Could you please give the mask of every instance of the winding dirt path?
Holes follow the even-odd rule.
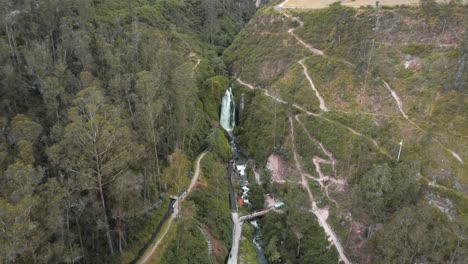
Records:
[[[283,104],[287,104],[287,102],[276,96],[271,95],[267,89],[263,89],[254,87],[254,86],[243,81],[239,78],[237,78],[237,81],[241,84],[247,87],[252,90],[262,90],[266,96],[267,96],[278,102]]]
[[[202,225],[198,223],[198,228],[201,232],[204,237],[207,244],[207,248],[209,257],[212,258],[213,254],[213,245],[209,237],[209,233],[208,232]]]
[[[174,210],[170,217],[170,218],[167,223],[164,232],[161,236],[156,242],[149,252],[146,253],[143,258],[140,262],[140,264],[143,264],[147,262],[152,256],[170,229],[171,226],[174,220],[178,214],[179,212],[179,203],[184,200],[191,191],[195,185],[199,177],[200,171],[200,163],[202,159],[208,152],[204,152],[197,158],[196,168],[195,172],[188,189],[187,190],[186,195],[180,196],[176,201],[173,206]]]
[[[324,52],[321,50],[315,48],[311,45],[307,43],[293,32],[305,24],[299,18],[292,16],[287,13],[283,11],[283,7],[287,0],[286,0],[275,7],[275,9],[289,19],[291,19],[299,23],[299,27],[293,28],[288,29],[288,33],[292,36],[303,46],[310,51],[315,55],[324,56]],[[302,66],[304,74],[306,77],[311,87],[319,101],[320,105],[320,109],[325,112],[327,112],[330,110],[326,106],[323,97],[321,96],[316,88],[310,75],[309,75],[307,67],[304,62],[308,58],[306,57],[297,62]]]
[[[315,141],[299,118],[296,114],[295,119],[302,127],[311,141],[317,142],[320,146],[323,152],[328,156],[328,161],[316,156],[312,160],[316,168],[316,172],[319,176],[318,179],[305,172],[304,172],[297,153],[295,145],[294,122],[291,116],[289,118],[293,155],[296,167],[301,177],[300,183],[307,192],[311,206],[311,210],[317,218],[320,224],[331,241],[336,248],[340,256],[340,260],[347,264],[351,263],[344,253],[342,245],[333,230],[327,222],[328,214],[328,208],[318,208],[309,186],[308,178],[317,181],[325,191],[328,198],[336,204],[336,201],[330,198],[328,191],[328,187],[331,183],[343,186],[346,183],[342,180],[336,179],[335,160],[331,152],[325,149],[322,143],[316,140]],[[294,31],[305,24],[299,19],[283,11],[284,5],[289,0],[285,0],[274,8],[286,17],[299,23],[299,27],[288,29],[288,33],[292,36],[303,46],[315,55],[325,56],[324,52],[315,48],[301,39]],[[296,109],[307,115],[321,118],[325,120],[336,124],[344,128],[353,134],[367,139],[375,145],[379,151],[388,157],[392,158],[390,154],[378,144],[376,140],[360,133],[353,129],[339,122],[324,117],[320,114],[313,113],[294,103],[291,106]],[[326,106],[325,102],[316,88],[305,64],[307,57],[297,61],[302,67],[305,75],[308,80],[311,87],[320,102],[320,109],[324,112],[330,111]],[[424,131],[421,127],[412,121],[406,114],[403,109],[403,103],[396,93],[390,87],[386,82],[383,83],[390,92],[397,103],[399,111],[405,119],[420,129]],[[323,174],[320,164],[331,164],[335,175],[331,177]],[[266,89],[262,89],[265,95],[282,104],[290,105],[280,98],[272,95]],[[452,154],[459,162],[464,163],[460,156],[452,150],[448,149],[436,140],[436,142]],[[244,82],[239,78],[236,78],[238,82],[252,90],[259,89],[254,86]],[[343,59],[346,64],[355,67],[355,65]],[[378,114],[368,113],[374,115],[380,115]]]
[[[293,152],[294,159],[298,170],[300,174],[302,179],[301,184],[308,194],[311,205],[311,210],[317,218],[320,224],[331,241],[336,248],[339,254],[340,258],[345,264],[349,264],[351,263],[346,256],[343,249],[341,243],[327,221],[328,215],[328,208],[319,208],[316,204],[309,186],[308,182],[307,177],[303,170],[298,157],[295,145],[294,126],[292,117],[289,117],[290,127],[290,134]]]
[[[324,52],[321,50],[315,48],[301,39],[299,36],[294,33],[294,32],[297,28],[290,28],[288,31],[288,33],[292,35],[298,42],[311,52],[316,55],[324,56]],[[289,16],[289,18],[294,19],[292,20],[297,21],[301,24],[300,25],[298,28],[304,26],[303,25],[303,22],[298,19],[299,18]],[[286,13],[281,12],[284,14]]]
[[[325,102],[321,95],[320,95],[313,82],[312,79],[308,73],[308,71],[307,67],[304,63],[304,60],[308,58],[305,58],[301,60],[300,59],[299,63],[302,67],[305,75],[308,80],[311,87],[319,101],[320,105],[320,109],[325,112],[327,112],[330,110],[326,107]]]
[[[390,154],[383,148],[377,143],[377,141],[370,137],[360,133],[353,129],[339,122],[329,119],[325,117],[320,114],[314,113],[307,110],[295,103],[294,102],[291,106],[307,115],[317,117],[346,129],[353,134],[357,136],[362,137],[366,139],[372,143],[380,152],[390,158],[392,158]],[[239,78],[236,80],[241,84],[247,87],[252,90],[262,90],[266,96],[271,98],[276,101],[285,105],[288,105],[288,103],[277,96],[273,96],[269,94],[268,90],[259,88],[247,83],[243,81]]]
[[[338,203],[334,199],[330,197],[328,189],[331,184],[335,184],[339,186],[340,189],[343,189],[346,183],[344,180],[336,178],[337,174],[335,166],[337,160],[333,156],[331,152],[326,149],[321,142],[311,136],[311,135],[299,118],[299,114],[294,117],[301,126],[311,142],[315,142],[318,144],[325,155],[328,156],[328,160],[325,160],[317,156],[313,156],[312,160],[315,166],[317,174],[319,175],[319,179],[313,177],[309,175],[306,176],[316,181],[320,184],[322,189],[324,189],[328,199],[335,203],[338,207]],[[320,164],[331,164],[334,175],[333,177],[328,175],[324,175],[321,169]]]

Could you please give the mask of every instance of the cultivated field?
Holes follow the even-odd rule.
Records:
[[[336,0],[288,0],[283,6],[286,8],[306,8],[315,9],[324,8],[333,3],[338,1]],[[417,5],[419,2],[419,0],[379,0],[380,5],[390,6],[401,5],[405,4],[406,5]],[[375,5],[376,0],[345,0],[340,2],[344,5],[353,7],[357,7],[371,5]],[[439,0],[437,1],[443,3],[443,0]],[[462,1],[466,4],[466,0]]]

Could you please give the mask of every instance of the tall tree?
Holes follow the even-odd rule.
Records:
[[[64,137],[60,142],[49,149],[49,154],[54,164],[75,180],[82,190],[97,190],[103,225],[110,253],[114,252],[109,221],[109,210],[106,197],[106,187],[124,173],[132,163],[136,161],[142,152],[142,147],[134,143],[131,132],[126,123],[120,117],[120,111],[106,102],[106,98],[97,87],[92,86],[83,90],[78,94],[73,106],[69,111],[70,123],[66,126]]]
[[[150,170],[153,177],[157,176],[157,184],[159,193],[161,193],[161,176],[158,146],[160,139],[160,115],[162,114],[164,107],[167,102],[167,99],[163,93],[160,85],[160,81],[157,74],[147,71],[143,71],[137,74],[138,78],[135,86],[138,97],[136,108],[138,124],[143,135],[141,136],[148,142],[152,149],[151,153],[152,161],[150,165]]]

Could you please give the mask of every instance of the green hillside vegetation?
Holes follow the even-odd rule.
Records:
[[[268,155],[281,147],[292,151],[287,117],[301,114],[299,118],[313,138],[324,145],[336,159],[337,177],[346,181],[343,192],[331,185],[329,191],[338,206],[326,197],[318,184],[308,180],[318,205],[330,207],[329,222],[343,241],[349,241],[347,255],[355,262],[404,263],[417,261],[444,262],[465,259],[467,253],[459,248],[466,240],[466,230],[459,232],[465,224],[467,202],[467,167],[449,151],[455,152],[466,162],[467,153],[466,128],[466,91],[462,88],[466,83],[466,47],[463,20],[467,7],[454,2],[447,5],[424,1],[421,7],[369,8],[353,9],[336,4],[321,10],[289,10],[285,11],[303,21],[305,26],[300,27],[270,6],[261,9],[225,52],[224,57],[234,76],[285,100],[287,104],[276,103],[258,90],[249,99],[250,109],[242,118],[238,137],[256,145],[246,144],[256,161],[265,161]],[[401,223],[394,220],[405,217],[431,216],[422,225],[428,235],[425,239],[412,233],[408,241],[411,253],[402,258],[397,257],[396,251],[385,251],[386,245],[385,239],[395,239],[403,232],[394,232]],[[314,177],[318,177],[311,159],[316,156],[329,159],[316,143],[310,140],[299,123],[294,120],[295,143],[303,169]],[[330,111],[325,113],[320,111],[318,101],[298,62],[302,58],[315,85]],[[325,56],[314,55],[302,46],[287,31],[291,27],[298,28],[294,33],[313,47],[324,51]],[[436,236],[442,233],[446,236],[442,246],[430,254],[418,241],[429,239],[427,246],[437,243]],[[384,80],[402,100],[403,109],[409,120],[400,112],[396,101],[386,86]],[[275,141],[263,129],[275,130],[279,126],[283,129],[282,139]],[[354,226],[350,225],[349,215],[354,222],[365,225],[364,235],[359,237]],[[281,119],[274,119],[272,104],[280,106],[284,114]],[[318,117],[302,114],[293,104],[322,115]],[[273,42],[278,43],[272,57],[262,52]],[[321,163],[321,169],[327,175],[334,175],[331,165]],[[442,231],[434,227],[431,221],[441,221]],[[399,143],[403,138],[403,149],[398,163]],[[412,216],[406,214],[416,207],[421,208]],[[295,168],[295,162],[285,158],[291,168]],[[297,175],[289,175],[287,179],[297,181]],[[290,43],[286,48],[279,42]],[[405,62],[410,63],[408,68],[403,67]]]
[[[241,33],[237,36],[232,45],[225,50],[223,58],[235,74],[243,77],[246,81],[256,83],[264,87],[269,86],[287,70],[295,60],[301,54],[302,50],[295,40],[287,33],[288,28],[293,27],[293,23],[289,23],[285,21],[283,16],[279,14],[270,6],[258,11],[256,16],[249,22]],[[260,36],[262,41],[258,42]]]
[[[267,214],[261,221],[263,228],[263,235],[265,246],[265,252],[270,263],[333,263],[338,261],[338,255],[334,247],[329,247],[329,243],[323,230],[313,214],[304,214],[304,209],[308,207],[308,201],[306,193],[295,186],[291,186],[287,185],[286,188],[279,190],[279,194],[284,198],[285,203],[290,205],[285,208],[285,213],[277,213]]]
[[[228,253],[228,249],[231,242],[231,217],[229,208],[228,191],[227,181],[225,177],[226,173],[225,160],[215,151],[208,153],[201,162],[201,173],[199,183],[189,196],[187,201],[183,202],[181,208],[182,213],[176,218],[176,230],[175,234],[171,234],[164,240],[167,245],[167,249],[163,251],[160,261],[160,263],[211,263],[208,254],[208,250],[206,242],[199,228],[203,227],[208,231],[213,244],[218,244],[222,247],[214,251],[214,259],[218,262],[222,262]],[[222,138],[227,142],[223,134],[221,134]],[[217,133],[218,129],[211,133]],[[219,199],[224,196],[227,199]],[[196,259],[192,257],[196,255]]]
[[[195,203],[185,203],[184,208],[181,213],[180,218],[177,219],[177,226],[175,236],[172,240],[168,237],[166,241],[168,242],[167,248],[163,253],[160,263],[176,264],[181,263],[203,263],[207,264],[211,263],[208,254],[206,243],[201,232],[192,218],[195,211]]]
[[[235,133],[240,136],[237,137],[243,145],[247,147],[250,155],[257,161],[264,161],[269,153],[274,147],[284,145],[288,131],[287,111],[284,106],[265,96],[259,91],[246,91],[245,105],[246,105],[240,116],[240,120],[241,126],[236,128]]]
[[[151,235],[167,209],[170,195],[178,195],[187,185],[191,161],[210,144],[217,154],[224,159],[231,155],[226,139],[218,131],[214,139],[209,137],[211,124],[218,119],[216,109],[226,85],[225,65],[218,55],[227,47],[255,10],[253,1],[223,1],[203,0],[177,1],[69,0],[63,1],[3,1],[0,10],[0,124],[3,132],[0,138],[0,182],[3,187],[0,191],[0,263],[61,263],[68,262],[105,263],[131,260]],[[206,244],[198,229],[186,224],[192,220],[184,218],[177,228],[189,231],[183,248],[192,253],[202,251],[190,244]],[[221,239],[230,220],[226,217],[224,225],[210,224],[217,239]],[[208,177],[214,177],[220,169],[215,170],[207,170]],[[227,248],[227,240],[222,240],[222,246]],[[173,259],[168,252],[164,260]],[[199,219],[212,221],[210,217]]]
[[[307,80],[303,73],[303,69],[299,63],[293,63],[290,67],[279,80],[273,83],[269,88],[273,94],[277,95],[282,98],[288,102],[295,102],[308,110],[315,111],[319,111],[319,102],[317,98],[314,93],[311,93],[311,89]],[[286,90],[285,87],[289,87]]]

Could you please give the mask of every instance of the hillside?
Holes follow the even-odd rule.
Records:
[[[459,1],[442,4],[438,1],[384,0],[377,6],[369,0],[334,2],[330,1],[176,0],[6,0],[0,8],[0,263],[161,263],[165,264],[270,263],[464,263],[468,257],[468,178],[467,61],[466,6]]]
[[[321,10],[287,9],[272,4],[258,11],[223,55],[236,79],[238,90],[248,95],[246,110],[241,113],[239,136],[257,162],[264,164],[271,153],[279,153],[287,163],[290,171],[283,181],[269,188],[279,196],[285,196],[289,190],[312,190],[311,201],[317,202],[318,208],[329,210],[328,221],[337,233],[345,249],[345,254],[352,262],[363,263],[456,262],[467,258],[467,252],[460,249],[466,241],[466,233],[468,206],[468,182],[466,126],[466,42],[464,18],[466,7],[458,4],[444,5],[425,0],[419,7],[371,8],[354,9],[336,4]],[[279,249],[281,262],[291,258],[288,254]],[[294,221],[286,219],[285,223],[293,229]],[[297,237],[290,240],[291,244],[301,239]]]

